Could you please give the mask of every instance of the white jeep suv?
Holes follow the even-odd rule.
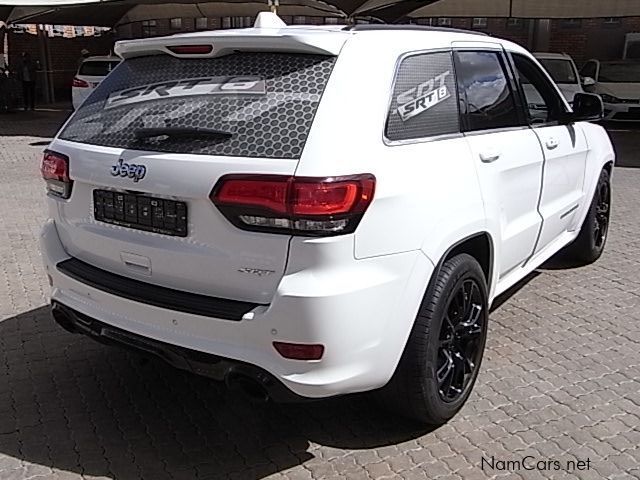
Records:
[[[468,398],[481,364],[492,300],[562,249],[584,264],[599,258],[607,236],[614,151],[603,128],[586,121],[600,119],[603,106],[598,96],[577,94],[573,111],[534,57],[516,44],[472,33],[411,26],[288,27],[266,14],[257,28],[198,33],[122,42],[115,48],[124,61],[105,79],[62,128],[45,153],[42,165],[51,217],[42,231],[41,246],[52,289],[52,314],[63,327],[107,343],[120,344],[160,356],[173,365],[226,382],[258,398],[283,401],[375,390],[404,414],[426,423],[441,424],[454,415]],[[523,86],[545,102],[530,110]]]

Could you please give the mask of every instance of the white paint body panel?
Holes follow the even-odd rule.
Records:
[[[331,53],[338,56],[300,160],[269,160],[126,151],[54,140],[49,148],[71,157],[71,176],[75,181],[71,200],[49,199],[51,218],[40,237],[44,261],[53,282],[53,299],[103,322],[154,339],[254,364],[273,374],[295,393],[311,398],[376,389],[389,381],[402,353],[427,285],[442,258],[455,245],[472,235],[486,233],[492,242],[491,301],[575,238],[585,216],[602,166],[614,160],[612,147],[603,129],[590,123],[574,125],[579,152],[546,159],[535,131],[526,128],[472,135],[459,135],[399,145],[387,145],[383,133],[397,60],[407,52],[450,48],[453,43],[467,47],[489,43],[530,56],[523,48],[499,40],[452,32],[396,31],[343,32],[332,29],[287,28],[189,34],[161,39],[129,42],[118,49],[123,56],[142,55],[147,44],[156,53],[178,40],[184,44],[206,39],[230,48],[235,42],[246,48]],[[374,199],[355,233],[323,239],[243,232],[230,224],[207,198],[217,179],[225,173],[262,173],[307,176],[327,176],[372,173],[377,179]],[[112,272],[157,285],[219,297],[262,303],[249,319],[235,322],[177,312],[115,297],[60,274],[54,265],[72,256]],[[155,195],[187,201],[191,213],[188,238],[179,239],[98,223],[92,220],[90,190],[101,187],[132,188]],[[272,346],[273,341],[324,344],[326,352],[321,361],[303,362],[283,359]],[[123,154],[129,162],[148,166],[145,182],[132,187],[129,180],[111,177],[108,170]],[[152,269],[151,276],[127,270],[122,254],[131,259],[148,258]],[[579,203],[567,224],[553,223],[562,206]],[[274,275],[259,277],[236,272],[243,267],[274,270]],[[535,249],[546,216],[552,226]],[[482,162],[480,155],[498,153],[496,162]],[[563,131],[547,132],[565,142]]]

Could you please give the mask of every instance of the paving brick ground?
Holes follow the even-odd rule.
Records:
[[[42,144],[62,120],[59,113],[36,112],[0,118],[0,407],[0,480],[103,478],[120,479],[303,479],[374,478],[423,479],[539,478],[640,479],[640,169],[617,168],[614,183],[614,209],[610,240],[603,258],[593,266],[576,269],[545,268],[536,273],[492,313],[487,351],[477,387],[463,411],[449,424],[435,431],[420,430],[375,408],[366,395],[297,406],[252,405],[234,397],[214,383],[116,349],[101,346],[83,337],[70,335],[54,325],[46,312],[47,287],[37,248],[38,230],[46,215],[38,169]],[[521,460],[528,456],[529,460],[556,461],[546,470],[508,472],[500,462]],[[583,461],[567,472],[567,462]]]

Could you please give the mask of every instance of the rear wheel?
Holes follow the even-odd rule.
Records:
[[[595,262],[601,255],[604,249],[608,235],[611,204],[611,197],[610,178],[607,170],[602,170],[598,182],[589,210],[578,236],[574,242],[567,247],[563,252],[563,256],[582,265],[586,265]]]
[[[461,254],[446,261],[427,290],[404,352],[393,378],[382,391],[385,402],[392,405],[399,413],[427,424],[438,425],[443,424],[457,413],[469,397],[479,371],[486,341],[488,317],[486,280],[478,262],[471,255]]]

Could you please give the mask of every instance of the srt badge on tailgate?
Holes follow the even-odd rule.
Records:
[[[115,176],[126,177],[131,178],[136,183],[140,180],[145,177],[146,173],[146,167],[142,165],[124,163],[123,159],[119,159],[117,163],[111,167],[110,171],[112,176],[117,177]]]

